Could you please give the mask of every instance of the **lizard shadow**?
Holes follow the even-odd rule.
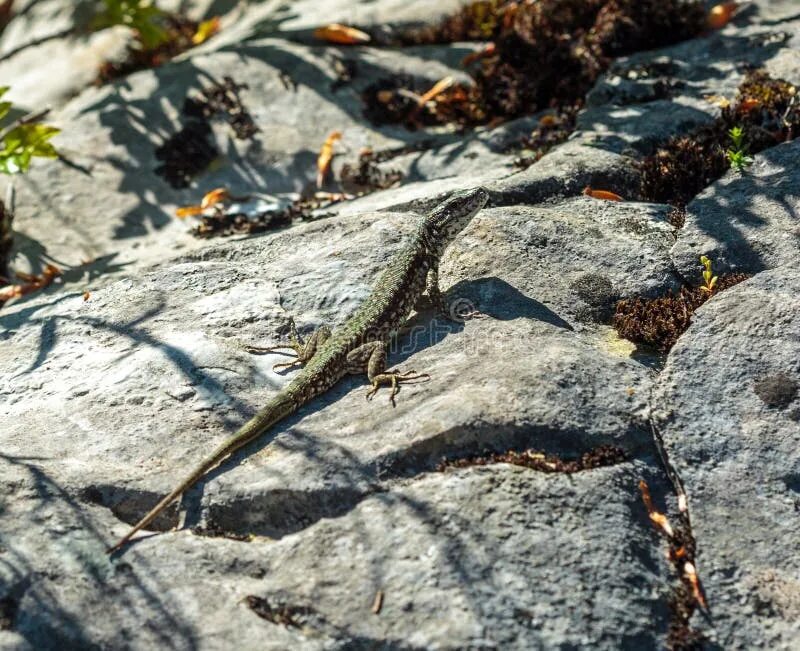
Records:
[[[572,326],[552,310],[542,303],[524,294],[507,282],[497,277],[484,277],[477,279],[460,281],[446,291],[446,300],[451,310],[460,313],[476,311],[481,315],[497,321],[509,321],[517,319],[529,319],[539,321],[564,330],[573,330]],[[423,309],[417,312],[404,326],[407,336],[400,336],[390,346],[390,361],[405,362],[411,355],[441,342],[448,336],[463,331],[465,323],[463,320],[452,320],[436,315],[430,305],[426,304]]]

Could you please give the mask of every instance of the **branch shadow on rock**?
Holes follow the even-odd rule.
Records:
[[[85,506],[43,469],[41,462],[47,460],[14,456],[0,453],[0,465],[7,464],[23,476],[20,481],[31,485],[32,495],[22,494],[15,501],[14,513],[0,510],[0,540],[4,553],[0,554],[0,598],[8,591],[15,602],[15,614],[12,629],[36,649],[83,649],[98,648],[98,642],[77,613],[98,608],[106,619],[122,618],[116,623],[106,623],[107,630],[117,630],[121,641],[131,624],[128,615],[146,605],[149,615],[158,622],[148,629],[164,648],[197,649],[200,644],[191,624],[165,602],[164,596],[172,586],[160,585],[144,557],[137,557],[135,567],[126,563],[110,564],[104,552],[107,542],[87,513]],[[50,526],[37,528],[47,539],[29,547],[17,539],[25,535],[21,529],[25,526],[16,510],[33,502],[30,523],[47,521]],[[83,581],[89,581],[88,589],[67,590],[60,575],[53,573],[53,568],[69,566],[71,575],[79,571]],[[102,604],[106,600],[117,602],[119,608],[108,608]]]

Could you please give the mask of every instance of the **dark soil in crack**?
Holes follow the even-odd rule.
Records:
[[[443,460],[437,467],[437,471],[444,471],[451,468],[464,468],[478,466],[485,466],[504,463],[519,466],[546,473],[557,473],[570,474],[596,468],[616,465],[625,461],[629,458],[623,450],[617,447],[609,445],[603,445],[584,453],[580,457],[573,459],[566,459],[558,456],[545,454],[539,451],[528,449],[520,452],[510,451],[457,459]]]
[[[670,620],[667,632],[666,647],[669,651],[698,651],[708,648],[708,639],[691,625],[692,617],[699,607],[708,615],[706,597],[696,567],[697,545],[692,529],[688,500],[681,477],[672,464],[663,442],[661,434],[655,423],[651,419],[651,429],[654,445],[658,453],[663,469],[673,488],[678,506],[678,512],[675,520],[676,524],[664,526],[662,522],[668,522],[666,518],[655,509],[647,485],[644,481],[640,481],[640,490],[651,519],[655,524],[659,518],[664,518],[656,528],[668,541],[668,551],[667,556],[673,569],[673,586],[668,601]]]

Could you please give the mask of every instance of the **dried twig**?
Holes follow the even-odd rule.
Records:
[[[51,110],[50,106],[46,108],[26,114],[11,123],[0,132],[0,143],[8,136],[8,134],[16,128],[23,125],[37,122],[44,118]]]

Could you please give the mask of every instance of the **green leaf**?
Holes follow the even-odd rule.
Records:
[[[10,110],[12,106],[12,102],[0,102],[0,121],[7,115]]]
[[[59,154],[49,140],[59,133],[60,129],[42,124],[34,123],[20,125],[11,130],[5,137],[3,141],[3,147],[0,151],[0,172],[8,174],[14,174],[27,171],[32,157],[56,158]]]
[[[167,13],[153,5],[149,0],[104,0],[105,10],[96,16],[92,22],[92,29],[99,29],[115,25],[122,25],[130,28],[135,31],[143,47],[147,49],[152,49],[169,40],[170,35],[167,29],[161,24]]]

